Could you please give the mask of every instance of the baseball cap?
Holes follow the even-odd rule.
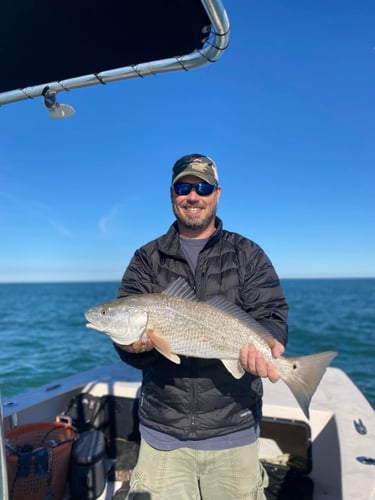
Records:
[[[172,185],[184,176],[192,175],[198,177],[208,183],[213,185],[219,182],[218,175],[216,166],[214,161],[207,156],[195,153],[193,154],[186,155],[177,160],[172,169]]]

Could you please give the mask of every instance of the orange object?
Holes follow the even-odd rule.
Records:
[[[43,422],[30,424],[18,427],[5,434],[9,495],[10,500],[43,500],[50,497],[56,500],[61,500],[64,494],[69,468],[69,464],[72,445],[77,436],[76,431],[68,425],[58,422]]]

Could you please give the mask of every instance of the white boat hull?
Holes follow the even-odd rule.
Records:
[[[260,455],[268,464],[278,456],[286,456],[291,453],[295,454],[299,447],[304,448],[308,459],[307,467],[312,468],[307,477],[313,482],[313,500],[368,500],[375,499],[375,467],[369,463],[363,463],[357,458],[366,457],[365,462],[371,462],[375,452],[375,412],[364,396],[343,371],[329,367],[310,405],[310,421],[305,418],[293,396],[285,384],[281,382],[274,384],[264,381],[264,429],[267,434],[271,428],[271,434],[261,436]],[[4,433],[17,426],[21,426],[34,422],[55,421],[56,417],[66,410],[74,397],[82,393],[89,393],[93,397],[103,398],[109,395],[120,400],[124,398],[135,399],[139,396],[140,382],[128,382],[124,376],[124,364],[120,362],[107,366],[98,368],[66,378],[16,397],[9,401],[4,401],[3,418]],[[118,481],[108,481],[101,499],[111,498],[116,490],[122,483]],[[355,423],[360,421],[367,429],[367,434],[360,434],[356,429]],[[275,465],[276,469],[284,466]],[[302,443],[297,444],[298,438]]]

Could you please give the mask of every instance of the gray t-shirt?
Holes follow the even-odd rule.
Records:
[[[181,247],[190,266],[194,275],[196,267],[199,254],[205,245],[209,238],[199,239],[193,239],[185,238],[180,236],[180,243]]]

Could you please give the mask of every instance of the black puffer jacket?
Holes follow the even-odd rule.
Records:
[[[151,293],[160,292],[179,276],[185,277],[194,289],[199,299],[204,300],[216,295],[224,295],[232,302],[239,305],[268,329],[276,339],[285,345],[287,341],[287,318],[288,308],[280,286],[278,277],[269,259],[258,245],[238,234],[224,230],[221,221],[217,217],[216,230],[199,255],[194,277],[180,246],[176,222],[171,226],[168,233],[138,249],[124,274],[118,296],[122,297],[135,293]],[[141,354],[131,354],[116,348],[122,360],[143,371],[142,395],[139,411],[140,421],[146,426],[182,439],[202,439],[226,434],[253,426],[261,419],[262,380],[247,373],[239,380],[234,379],[219,361],[182,357],[181,365],[176,365],[162,356],[155,350]]]

